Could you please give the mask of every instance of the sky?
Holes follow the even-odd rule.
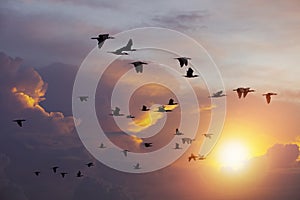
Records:
[[[71,200],[94,199],[213,199],[299,199],[300,175],[299,152],[300,138],[298,120],[300,116],[299,66],[300,34],[300,3],[296,0],[246,0],[242,1],[234,0],[190,0],[185,3],[181,1],[140,1],[134,0],[125,2],[94,0],[44,0],[3,0],[0,5],[0,193],[0,199],[18,200],[53,199]],[[180,68],[174,58],[178,54],[191,57],[190,64],[201,77],[187,80],[184,76],[187,67]],[[166,104],[171,96],[178,103],[169,114],[152,111],[145,113],[140,111],[141,105],[145,104],[155,110],[159,105]],[[117,56],[107,53],[126,43],[130,37],[134,37],[134,45],[138,50],[127,56]],[[102,49],[97,49],[96,41],[89,39],[101,33],[109,33],[116,38],[106,41]],[[126,173],[121,170],[136,172],[132,166],[129,170],[126,164],[133,165],[137,157],[143,159],[140,172],[149,170],[148,166],[160,169],[145,173]],[[129,63],[137,59],[142,59],[148,62],[142,74],[137,74]],[[181,144],[181,137],[174,136],[175,127],[181,127],[186,137],[195,139],[191,145]],[[108,115],[118,105],[124,114],[132,113],[137,117],[133,120]],[[256,90],[240,100],[233,90],[239,87],[250,87]],[[198,152],[205,152],[206,160],[188,162],[189,154]],[[167,28],[159,31],[128,31],[137,28],[146,27]],[[268,92],[276,92],[277,96],[272,96],[271,104],[267,104],[262,94]],[[224,90],[226,97],[215,99],[207,98],[219,90]],[[110,150],[110,145],[119,146],[118,153],[105,157],[105,152]],[[102,150],[93,147],[101,142],[106,141],[109,148]],[[79,102],[78,95],[89,95],[89,102]],[[26,119],[22,127],[18,127],[13,119]],[[83,74],[84,84],[77,88],[79,74]],[[173,151],[174,141],[178,141],[183,149]],[[123,149],[129,149],[129,155],[126,159],[119,151]],[[152,142],[154,146],[149,149],[143,146],[143,142]],[[106,69],[104,58],[114,59]],[[58,174],[52,172],[52,166],[60,166]],[[204,138],[203,133],[213,133],[212,139]],[[210,152],[206,151],[205,144],[215,146]],[[85,175],[80,178],[74,177],[79,170]],[[99,124],[105,134],[99,138]],[[95,165],[89,169],[85,164],[92,161]],[[69,172],[63,180],[59,172]],[[142,48],[161,45],[161,49]],[[92,127],[93,115],[98,126]],[[33,174],[36,170],[41,171],[40,177]],[[225,111],[225,118],[217,118]],[[208,77],[217,70],[217,76]],[[165,29],[174,30],[170,35]],[[221,76],[221,81],[212,79]],[[88,85],[96,80],[95,86]],[[117,167],[108,167],[116,163]]]

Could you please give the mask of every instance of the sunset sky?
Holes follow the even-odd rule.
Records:
[[[299,125],[300,113],[300,67],[300,3],[296,0],[230,0],[148,1],[133,0],[124,2],[95,0],[86,1],[80,0],[3,0],[0,6],[0,200],[28,200],[43,199],[47,200],[118,199],[185,199],[189,200],[208,199],[254,199],[263,200],[300,199],[300,166],[299,159],[300,129]],[[89,101],[95,102],[97,120],[111,142],[121,149],[129,149],[132,154],[152,153],[158,159],[154,162],[145,155],[150,165],[165,164],[173,155],[173,149],[166,159],[159,160],[155,153],[164,148],[174,137],[175,129],[180,123],[180,117],[184,112],[189,116],[182,128],[191,133],[195,128],[193,120],[199,114],[200,120],[195,139],[190,146],[183,146],[185,152],[172,164],[162,169],[148,173],[134,174],[121,172],[110,168],[97,160],[85,145],[100,145],[100,141],[88,137],[95,129],[87,124],[87,132],[83,134],[78,133],[90,117],[90,110],[83,110],[86,118],[77,116],[72,110],[72,105],[87,105],[72,96],[76,75],[82,65],[97,65],[102,70],[103,55],[115,57],[105,52],[112,47],[122,46],[128,39],[121,32],[144,27],[157,27],[171,29],[184,34],[201,44],[204,50],[199,52],[188,42],[173,41],[171,35],[162,35],[156,44],[168,44],[167,48],[174,48],[192,58],[191,64],[196,64],[205,65],[204,70],[217,66],[224,85],[226,105],[226,115],[222,132],[208,132],[220,137],[216,145],[204,161],[187,161],[191,153],[197,154],[203,146],[204,135],[208,130],[212,117],[223,108],[218,100],[210,101],[210,94],[202,76],[190,81],[183,77],[187,68],[181,68],[170,52],[147,50],[136,51],[133,57],[121,57],[113,61],[100,78],[94,95],[89,96]],[[166,103],[171,97],[181,103],[168,114],[150,111],[149,115],[140,111],[141,105],[155,106]],[[120,37],[105,43],[102,50],[97,49],[96,41],[89,39],[101,33],[109,33]],[[109,116],[112,106],[121,106],[121,113],[127,114],[124,108],[129,104],[129,111],[136,116],[134,120]],[[149,63],[142,74],[136,74],[130,62],[141,57]],[[240,100],[233,90],[239,87],[250,87],[256,90]],[[151,38],[151,32],[146,32],[144,38],[137,38],[134,43],[138,48]],[[197,105],[183,97],[190,96],[188,82],[196,92]],[[64,179],[50,170],[54,166],[60,166],[59,170],[70,173]],[[268,105],[262,94],[267,92],[277,92]],[[137,87],[128,102],[122,101],[133,87]],[[141,146],[142,142],[154,142],[151,150]],[[141,87],[136,86],[146,81],[161,82],[166,84],[147,84]],[[166,87],[169,78],[174,75],[178,78],[172,79],[172,90]],[[22,128],[11,120],[26,119]],[[86,81],[98,76],[92,72],[87,72]],[[116,101],[112,100],[116,87],[120,92]],[[80,178],[74,177],[79,169],[85,175]],[[123,158],[121,152],[119,157],[111,157],[118,163]],[[157,130],[161,128],[157,135],[144,136]],[[164,66],[154,60],[167,60]],[[96,165],[87,169],[87,162],[92,162]],[[39,177],[33,174],[36,170],[42,171]],[[163,67],[167,65],[174,67],[173,71]],[[215,91],[222,89],[216,82]],[[132,136],[124,134],[125,128]],[[87,90],[80,95],[89,95]],[[209,58],[204,49],[208,52],[213,62]]]

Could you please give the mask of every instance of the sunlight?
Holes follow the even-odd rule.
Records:
[[[219,162],[222,168],[238,171],[244,168],[247,160],[249,159],[249,149],[240,141],[228,141],[221,146],[219,151]]]

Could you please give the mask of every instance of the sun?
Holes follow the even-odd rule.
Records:
[[[229,141],[227,142],[226,142],[220,147],[219,152],[219,162],[222,168],[238,171],[244,168],[246,163],[249,158],[249,151],[246,145],[240,141]]]

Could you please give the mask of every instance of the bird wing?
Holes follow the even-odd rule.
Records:
[[[184,65],[187,66],[188,64],[188,59],[185,58],[184,61]]]
[[[246,97],[249,91],[250,90],[244,90],[243,95],[244,99]]]
[[[238,90],[237,91],[238,96],[240,99],[243,93],[242,91]]]
[[[271,99],[271,95],[266,95],[266,99],[268,104],[270,103]]]
[[[184,58],[178,58],[178,62],[179,61],[181,67],[183,67],[183,66],[185,63],[183,59]]]
[[[139,65],[135,65],[135,69],[137,73],[142,73],[143,71],[143,65],[141,64]]]

